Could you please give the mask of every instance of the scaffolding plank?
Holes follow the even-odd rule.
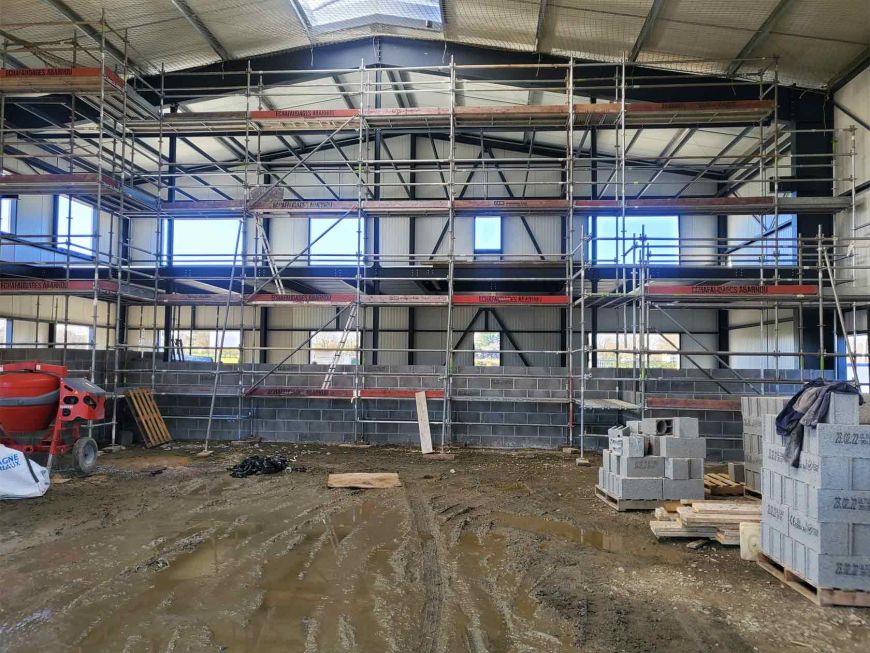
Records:
[[[328,399],[351,399],[357,396],[362,399],[415,399],[417,393],[425,392],[426,398],[431,399],[443,398],[444,394],[443,390],[395,389],[362,389],[358,391],[348,388],[335,388],[323,389],[311,387],[281,386],[260,386],[245,391],[244,396],[275,397],[319,398]]]
[[[647,397],[646,402],[646,408],[675,409],[702,410],[721,411],[739,411],[741,407],[740,399],[707,399],[685,398],[657,397]]]

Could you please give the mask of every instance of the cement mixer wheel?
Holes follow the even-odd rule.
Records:
[[[85,436],[78,439],[73,446],[72,453],[76,467],[84,474],[91,474],[95,469],[97,465],[98,455],[98,447],[96,442],[93,438]]]

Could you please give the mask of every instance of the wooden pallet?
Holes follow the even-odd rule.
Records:
[[[760,499],[762,498],[762,493],[759,491],[748,487],[744,487],[744,496]]]
[[[618,512],[629,511],[652,511],[662,505],[662,500],[619,499],[610,495],[600,486],[595,485],[595,495],[599,498],[606,504]]]
[[[744,494],[744,484],[736,482],[730,479],[727,474],[721,473],[710,473],[704,475],[704,483],[705,493],[714,496],[739,496]]]
[[[145,442],[145,446],[149,448],[170,442],[172,438],[160,413],[150,389],[138,388],[125,391],[125,397],[132,410],[133,416]]]
[[[870,607],[870,592],[857,590],[845,590],[822,588],[816,587],[776,561],[759,551],[757,555],[757,562],[760,567],[775,577],[784,584],[810,600],[818,606]]]

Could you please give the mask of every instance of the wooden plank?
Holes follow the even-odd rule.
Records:
[[[400,487],[402,484],[397,473],[390,472],[388,473],[333,473],[328,475],[327,482],[327,488],[349,488],[372,489],[380,489]]]
[[[426,393],[422,391],[415,393],[415,398],[421,450],[422,454],[431,454],[433,451],[430,426]]]
[[[682,398],[660,397],[649,397],[645,400],[647,408],[676,409],[704,410],[719,411],[737,411],[741,409],[740,399],[731,400]]]

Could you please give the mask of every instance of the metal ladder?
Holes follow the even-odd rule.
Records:
[[[343,353],[351,329],[356,330],[357,326],[358,304],[354,303],[350,308],[343,332],[338,345],[334,352],[333,356],[321,386],[321,390],[325,390],[329,388],[337,366]]]
[[[261,240],[263,253],[267,260],[271,274],[279,294],[284,294],[285,292],[279,269],[273,258],[270,243],[261,217],[256,215],[255,222],[258,236]]]

